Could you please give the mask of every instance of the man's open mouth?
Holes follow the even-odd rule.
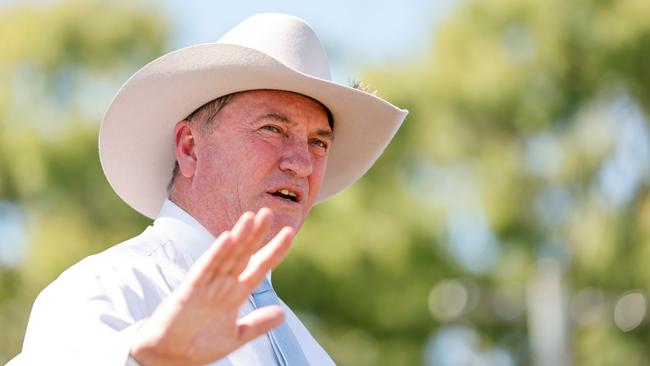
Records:
[[[273,196],[289,200],[298,203],[299,201],[297,193],[288,189],[281,189],[271,193]]]

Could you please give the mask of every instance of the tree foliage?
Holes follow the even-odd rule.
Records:
[[[385,235],[376,240],[386,246],[407,244],[403,252],[419,250],[417,259],[402,260],[393,250],[377,252],[392,269],[402,267],[399,285],[390,286],[391,281],[383,281],[384,297],[396,297],[401,306],[419,314],[404,339],[423,345],[428,332],[431,346],[443,330],[456,326],[471,330],[480,340],[473,351],[482,359],[501,365],[493,351],[504,351],[515,364],[542,363],[531,338],[531,283],[549,257],[561,267],[568,359],[579,365],[650,364],[650,355],[643,346],[650,335],[644,321],[631,329],[620,329],[622,320],[613,316],[626,303],[620,301],[629,290],[648,295],[647,255],[648,177],[650,66],[650,4],[646,1],[551,1],[499,0],[461,2],[442,24],[433,38],[428,58],[369,72],[370,83],[394,102],[411,110],[411,115],[382,160],[362,182],[362,191],[368,194],[361,205],[371,212],[388,212],[392,222],[379,224],[382,232],[392,226],[401,240]],[[446,280],[454,280],[470,295],[461,314],[446,318],[436,311],[436,302]],[[437,364],[444,360],[424,353],[425,362]],[[378,339],[398,330],[399,326],[375,334]],[[428,297],[432,317],[421,307]],[[347,217],[344,221],[358,223],[358,217]],[[346,215],[343,209],[330,218]],[[359,200],[360,195],[350,195],[348,199]],[[418,296],[406,295],[418,288]]]
[[[0,181],[0,224],[19,226],[22,234],[8,236],[8,229],[1,230],[4,259],[0,264],[0,362],[5,362],[20,350],[30,307],[37,293],[67,267],[82,258],[121,240],[127,235],[141,230],[146,221],[119,202],[104,179],[98,161],[96,139],[101,114],[120,82],[141,65],[162,52],[167,36],[167,28],[163,17],[144,8],[120,2],[110,4],[97,1],[67,1],[48,5],[6,5],[0,13],[0,43],[4,46],[0,58]]]

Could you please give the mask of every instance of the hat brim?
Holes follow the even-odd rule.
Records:
[[[162,56],[141,68],[119,90],[106,112],[99,132],[99,151],[101,164],[108,181],[119,197],[137,211],[150,218],[155,218],[168,195],[167,190],[175,160],[173,128],[198,107],[221,96],[245,90],[268,89],[289,91],[305,95],[317,100],[331,110],[335,122],[334,141],[328,157],[328,164],[317,202],[321,202],[344,189],[365,174],[381,154],[398,129],[408,112],[397,107],[372,94],[302,73],[255,49],[229,44],[212,43],[188,47]]]

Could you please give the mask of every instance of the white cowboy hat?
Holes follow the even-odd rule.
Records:
[[[195,45],[169,53],[149,63],[138,71],[123,85],[114,98],[105,115],[99,132],[99,151],[101,164],[108,181],[117,194],[134,209],[151,218],[155,217],[167,196],[167,188],[175,162],[173,130],[176,124],[206,102],[234,92],[258,89],[269,89],[289,91],[308,96],[319,101],[331,111],[334,121],[334,141],[328,159],[328,165],[317,201],[321,202],[349,186],[364,174],[381,154],[398,129],[408,112],[398,108],[372,94],[330,81],[329,65],[320,41],[308,24],[299,18],[283,14],[259,14],[248,18],[230,31],[215,43]]]

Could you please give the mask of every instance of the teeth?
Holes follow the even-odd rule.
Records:
[[[296,195],[295,193],[290,191],[287,189],[281,189],[279,192],[284,195],[290,196],[292,197],[296,197]]]

